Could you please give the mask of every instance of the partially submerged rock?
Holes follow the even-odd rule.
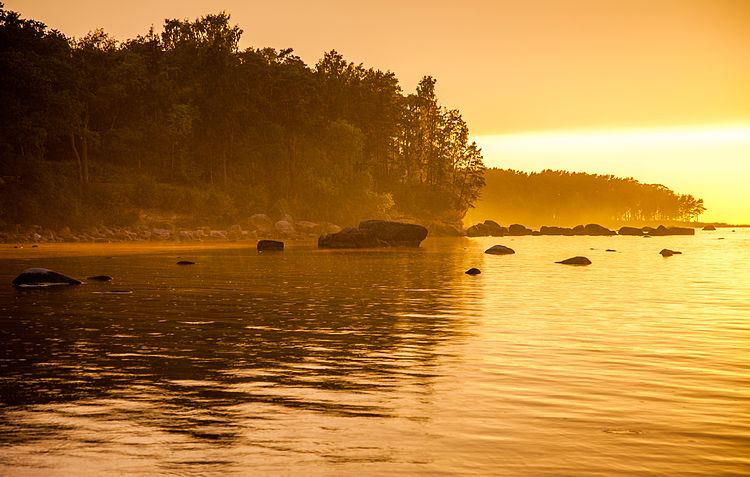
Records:
[[[284,242],[280,241],[272,240],[260,240],[257,244],[257,252],[270,251],[284,251]]]
[[[654,236],[681,235],[695,235],[695,229],[688,227],[666,227],[663,225],[659,225],[656,229],[643,227],[645,231],[648,231],[649,235]]]
[[[702,230],[707,231],[715,231],[716,229],[717,228],[713,225],[705,225]]]
[[[358,227],[361,230],[370,232],[379,240],[386,243],[389,246],[396,246],[419,247],[420,243],[428,236],[428,230],[421,225],[381,220],[368,220],[360,223]]]
[[[570,258],[560,261],[554,263],[570,265],[590,265],[591,261],[587,257],[581,256],[577,256]]]
[[[427,229],[419,225],[381,220],[368,220],[360,223],[358,228],[346,228],[337,233],[324,235],[318,238],[318,247],[323,248],[369,248],[395,246],[419,247],[421,241],[425,239],[428,233]]]
[[[95,275],[97,276],[93,276],[87,277],[88,280],[97,281],[103,282],[110,281],[114,278],[108,275]]]
[[[476,275],[481,274],[481,271],[477,268],[471,268],[465,272],[465,274],[472,275]]]
[[[682,252],[668,249],[663,249],[659,252],[663,257],[667,257],[678,254],[682,254]]]
[[[196,262],[186,260],[182,260],[177,262],[177,265],[194,265],[195,263]]]
[[[515,252],[514,250],[506,246],[502,245],[494,245],[485,251],[486,254],[505,255],[514,254]]]
[[[15,287],[42,287],[62,285],[80,285],[82,282],[78,280],[48,269],[42,268],[27,268],[10,283]]]
[[[618,234],[621,235],[636,236],[640,236],[644,235],[644,230],[640,228],[627,226],[624,226],[619,229]]]
[[[513,224],[508,227],[508,235],[515,236],[519,236],[532,235],[533,231],[523,225],[519,224]]]

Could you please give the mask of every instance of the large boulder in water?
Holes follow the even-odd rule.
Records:
[[[284,251],[284,242],[280,241],[272,240],[260,240],[257,244],[257,252],[272,251]]]
[[[688,227],[665,227],[664,225],[660,225],[655,229],[649,230],[649,235],[656,236],[681,235],[695,235],[695,229]]]
[[[508,227],[508,235],[515,236],[519,236],[532,235],[533,231],[524,226],[520,224],[513,224]]]
[[[78,280],[48,269],[42,268],[28,268],[13,280],[11,284],[15,287],[41,287],[61,285],[80,285],[82,282]]]
[[[389,246],[396,246],[419,247],[420,243],[428,236],[428,230],[421,225],[380,220],[368,220],[360,223],[358,229],[364,231],[368,231],[373,234],[376,239],[386,243]]]
[[[387,246],[387,244],[377,239],[371,231],[367,230],[362,230],[351,227],[347,227],[336,233],[328,234],[318,237],[318,248],[370,248]]]
[[[347,228],[337,233],[329,234],[320,237],[317,244],[321,248],[366,248],[396,246],[419,247],[420,243],[429,234],[425,227],[413,224],[379,220],[368,220],[360,223],[358,228]]]
[[[598,224],[588,224],[584,226],[584,231],[586,235],[597,236],[609,236],[614,235],[617,233]]]
[[[621,235],[626,236],[624,235],[631,236],[640,236],[644,235],[644,231],[640,228],[627,226],[624,226],[619,229],[618,234]]]
[[[478,223],[466,229],[466,235],[470,237],[479,237],[488,236],[501,237],[508,234],[508,228],[501,226],[496,222],[488,219],[482,223]]]
[[[559,235],[570,236],[574,235],[574,231],[570,228],[554,226],[542,226],[539,231],[540,235]]]

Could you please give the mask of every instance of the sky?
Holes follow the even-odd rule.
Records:
[[[24,17],[37,19],[69,36],[80,37],[99,26],[121,41],[147,32],[152,25],[159,32],[165,18],[193,18],[225,10],[244,31],[240,46],[291,48],[311,66],[327,51],[336,48],[347,60],[396,73],[405,92],[412,92],[422,75],[435,76],[440,103],[461,111],[489,166],[535,171],[551,168],[626,176],[704,198],[708,210],[700,219],[750,224],[750,117],[750,0],[445,0],[310,1],[298,0],[252,1],[134,0],[120,4],[91,0],[5,0],[6,8],[20,12]]]

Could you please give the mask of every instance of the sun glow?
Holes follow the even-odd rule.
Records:
[[[699,218],[704,221],[720,221],[732,223],[750,223],[750,124],[685,127],[619,130],[591,130],[542,132],[479,136],[474,138],[482,148],[486,166],[533,172],[548,169],[560,169],[635,178],[641,182],[663,184],[676,192],[689,194],[703,198],[708,210]]]

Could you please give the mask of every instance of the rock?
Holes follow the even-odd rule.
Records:
[[[635,236],[640,236],[644,235],[644,230],[640,228],[626,226],[622,226],[618,231],[619,236],[620,235]]]
[[[606,249],[605,252],[616,252],[616,250],[614,249]]]
[[[260,240],[257,244],[257,252],[272,251],[284,251],[284,242],[280,241],[272,240]]]
[[[474,225],[467,228],[466,233],[467,237],[475,237],[490,236],[489,229],[484,223],[479,223]]]
[[[508,234],[508,228],[500,226],[497,222],[490,220],[485,220],[484,222],[473,225],[466,230],[466,235],[470,237],[492,236],[501,237]]]
[[[43,287],[59,285],[78,285],[82,283],[81,281],[64,275],[45,268],[28,268],[13,280],[11,284],[15,287]]]
[[[254,214],[249,218],[249,222],[255,230],[263,234],[268,234],[274,230],[274,223],[267,215],[263,214]]]
[[[513,224],[508,227],[508,235],[515,236],[519,236],[532,235],[533,231],[520,224]]]
[[[504,255],[515,254],[515,251],[512,249],[503,245],[495,245],[485,251],[486,254]]]
[[[326,233],[324,227],[314,222],[306,221],[299,221],[294,224],[294,227],[298,232],[309,235],[320,235]]]
[[[659,225],[656,229],[652,229],[649,231],[649,235],[656,236],[679,235],[694,235],[696,231],[692,228],[678,227],[666,227],[663,225]]]
[[[465,272],[465,274],[472,275],[476,275],[481,274],[481,271],[479,269],[475,268],[471,268]]]
[[[705,225],[702,230],[707,231],[715,231],[716,229],[717,228],[713,225]]]
[[[375,238],[372,232],[368,230],[361,230],[349,227],[338,232],[320,236],[318,240],[318,248],[370,248],[387,246],[387,244]]]
[[[295,235],[295,231],[293,223],[289,221],[285,220],[279,220],[274,225],[275,230],[284,236],[289,237]]]
[[[578,256],[560,261],[555,263],[570,265],[590,265],[591,261],[586,257],[582,256]]]
[[[194,265],[195,263],[196,262],[186,260],[182,260],[177,262],[177,265]]]
[[[564,227],[550,226],[542,226],[539,231],[541,235],[557,235],[570,236],[574,235],[573,229]]]
[[[428,236],[428,230],[424,227],[420,225],[382,220],[368,220],[360,223],[358,228],[362,231],[367,231],[374,235],[376,240],[381,241],[390,246],[419,247],[420,243]]]
[[[584,226],[584,231],[586,235],[597,236],[609,236],[614,235],[617,233],[598,224],[588,224]]]
[[[664,257],[669,257],[676,254],[682,254],[682,252],[668,249],[662,249],[659,253]]]
[[[91,276],[86,279],[90,280],[103,282],[108,281],[109,281],[113,279],[114,278],[108,275],[97,275],[95,276]]]

